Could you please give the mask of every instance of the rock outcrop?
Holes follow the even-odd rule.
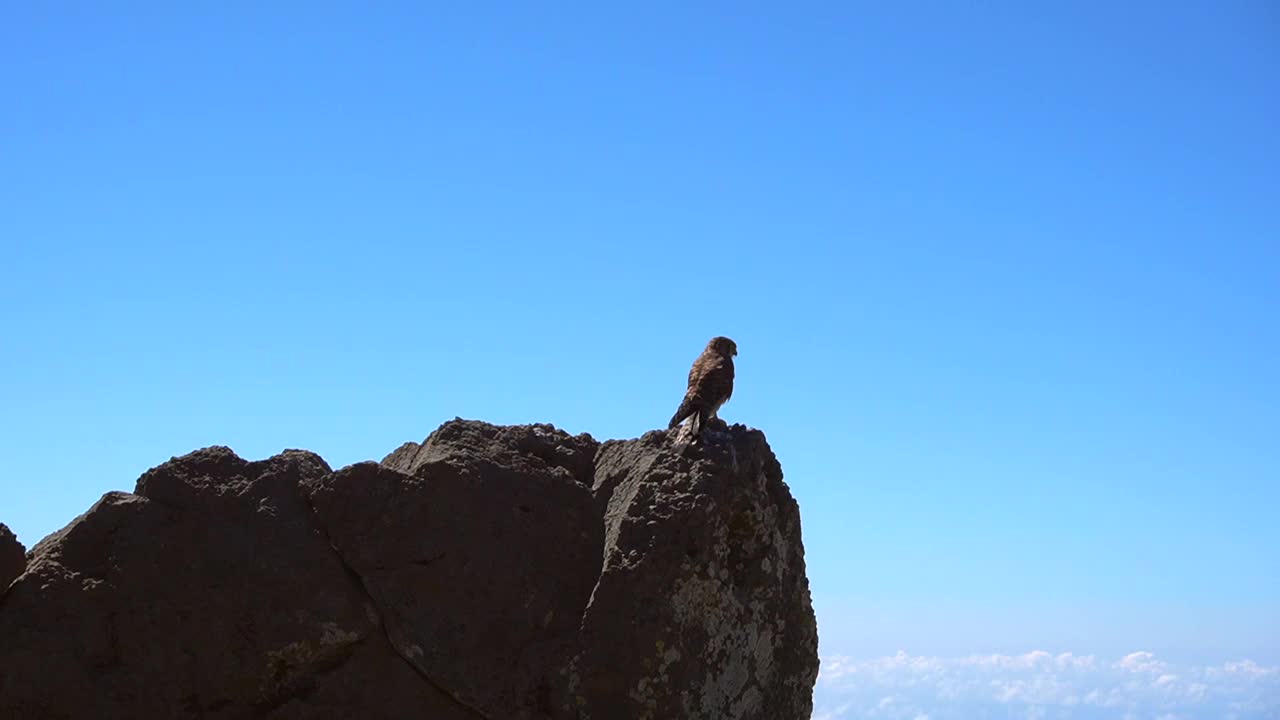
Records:
[[[458,420],[445,424],[422,444],[408,443],[378,463],[361,463],[335,471],[313,453],[291,450],[264,461],[246,462],[224,447],[205,448],[150,470],[139,479],[134,494],[109,492],[93,508],[22,556],[21,547],[0,525],[0,580],[21,573],[0,602],[0,717],[51,718],[89,717],[559,719],[663,718],[808,719],[817,667],[816,629],[804,568],[798,509],[761,432],[723,425],[709,442],[689,447],[668,431],[603,444],[544,425],[504,427]],[[24,565],[10,562],[10,544]]]
[[[25,549],[12,532],[6,525],[0,523],[0,596],[2,596],[11,582],[25,571],[26,564]]]

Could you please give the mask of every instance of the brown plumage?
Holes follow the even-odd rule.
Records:
[[[687,392],[679,408],[670,421],[669,429],[676,427],[688,419],[692,419],[690,430],[695,438],[700,436],[709,420],[716,416],[717,411],[732,396],[734,376],[733,358],[737,353],[736,342],[726,337],[714,337],[694,363],[690,371]]]

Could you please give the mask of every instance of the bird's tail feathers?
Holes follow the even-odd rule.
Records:
[[[673,429],[679,425],[691,415],[692,411],[689,410],[686,405],[682,403],[678,410],[672,418],[667,429]]]

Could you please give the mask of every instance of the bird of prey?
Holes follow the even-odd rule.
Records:
[[[712,339],[694,363],[690,371],[687,390],[684,399],[670,422],[668,429],[672,429],[691,419],[690,428],[695,440],[700,437],[710,419],[715,417],[719,408],[730,399],[733,390],[734,372],[733,358],[737,353],[736,342],[726,337],[719,336]]]

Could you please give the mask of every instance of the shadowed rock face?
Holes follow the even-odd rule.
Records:
[[[379,463],[361,463],[334,472],[315,454],[293,450],[261,462],[243,461],[226,448],[206,448],[144,473],[133,494],[113,493],[23,557],[21,545],[0,525],[0,593],[21,572],[0,601],[0,717],[385,718],[695,718],[808,719],[817,667],[816,629],[805,576],[798,509],[761,432],[723,425],[709,442],[692,448],[677,442],[675,431],[602,444],[543,425],[503,427],[455,419],[420,444],[409,442]]]
[[[8,586],[13,580],[24,572],[26,566],[25,549],[8,527],[0,522],[0,596],[2,596]]]

